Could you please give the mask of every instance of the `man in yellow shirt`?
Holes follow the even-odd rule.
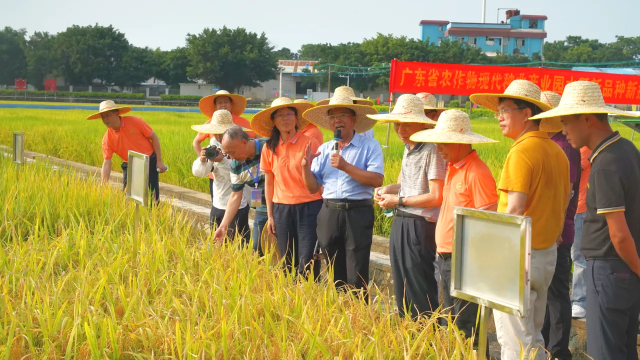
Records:
[[[557,242],[562,241],[561,234],[571,189],[570,185],[569,162],[562,149],[549,138],[547,133],[539,130],[540,121],[528,119],[552,108],[540,100],[540,88],[533,83],[525,80],[514,80],[503,94],[476,94],[471,96],[472,101],[495,112],[503,135],[515,141],[508,154],[498,186],[499,196],[498,212],[528,216],[532,218],[532,232],[530,274],[530,295],[528,317],[521,318],[498,311],[494,312],[498,340],[501,345],[502,360],[521,359],[521,348],[525,358],[530,359],[529,353],[537,352],[536,359],[546,359],[543,338],[541,334],[546,308],[547,292],[555,270],[557,254]]]

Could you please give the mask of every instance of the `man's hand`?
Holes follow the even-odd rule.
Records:
[[[276,232],[275,223],[272,217],[269,217],[266,226],[267,224],[267,228],[270,234],[274,236],[276,235]]]
[[[560,234],[557,239],[556,242],[557,246],[560,246],[562,244],[563,240],[562,235]]]
[[[206,163],[207,161],[206,153],[205,149],[202,149],[200,152],[200,158],[199,158],[202,163]]]
[[[219,226],[214,235],[213,241],[217,243],[222,243],[227,235],[227,227],[225,226]]]
[[[379,206],[384,209],[392,209],[398,206],[399,200],[398,196],[393,194],[384,194],[380,196],[381,198],[382,199],[378,201]]]
[[[168,167],[160,160],[158,160],[156,164],[157,170],[158,168],[158,173],[163,173],[167,171],[168,169]]]
[[[383,199],[382,195],[386,194],[387,188],[387,186],[382,186],[384,187],[379,187],[374,189],[374,200],[378,202],[382,201]]]
[[[311,142],[309,142],[306,147],[304,155],[305,154],[302,158],[301,162],[301,166],[304,168],[306,166],[310,166],[312,162],[316,157],[320,155],[320,153],[319,152],[313,153],[311,149]]]
[[[331,166],[338,169],[339,170],[345,171],[345,170],[349,165],[349,163],[339,154],[331,154],[330,160],[331,164]]]

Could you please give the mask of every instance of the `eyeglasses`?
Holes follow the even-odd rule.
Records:
[[[296,117],[296,114],[294,113],[288,113],[284,114],[277,114],[273,117],[280,120],[286,118],[292,118]]]
[[[494,113],[494,117],[497,119],[499,119],[507,113],[514,110],[522,110],[525,108],[521,107],[516,107],[518,108],[503,109],[498,111]]]
[[[340,120],[344,120],[352,116],[351,114],[345,113],[340,113],[342,114],[333,115],[329,115],[329,120],[331,121]]]

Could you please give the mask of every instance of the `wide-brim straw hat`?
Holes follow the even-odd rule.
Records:
[[[93,114],[86,118],[87,120],[100,119],[102,113],[114,110],[119,110],[119,116],[129,112],[133,109],[131,107],[123,106],[117,106],[114,101],[110,100],[106,100],[101,102],[99,106],[99,111]]]
[[[529,119],[537,119],[560,118],[567,115],[604,113],[630,117],[637,117],[637,115],[629,112],[612,107],[607,106],[604,101],[600,86],[596,83],[588,81],[578,81],[567,84],[565,88],[559,106]]]
[[[438,143],[480,144],[485,143],[495,143],[499,142],[473,132],[471,128],[471,123],[468,114],[458,109],[451,109],[443,112],[440,117],[434,129],[418,131],[410,137],[411,141],[419,142]]]
[[[287,97],[281,97],[274,100],[269,108],[261,111],[255,115],[251,120],[251,126],[254,131],[261,136],[266,137],[270,137],[274,126],[273,120],[271,120],[271,114],[276,111],[282,108],[297,108],[298,125],[298,129],[303,129],[309,124],[308,120],[304,119],[302,115],[305,111],[313,107],[313,105],[309,103],[296,103]]]
[[[239,116],[243,114],[246,108],[247,102],[246,98],[240,95],[235,94],[231,94],[225,90],[221,90],[216,92],[216,94],[210,95],[202,98],[199,103],[199,108],[202,113],[210,119],[215,111],[215,100],[216,98],[225,96],[230,98],[232,101],[232,108],[230,112],[234,115]]]
[[[229,111],[225,110],[219,110],[214,113],[210,122],[206,124],[196,125],[191,126],[192,129],[200,133],[209,134],[223,134],[227,130],[237,125],[233,123],[233,116]],[[244,131],[252,131],[249,129],[243,128]]]
[[[387,114],[367,115],[367,117],[382,123],[389,122],[412,123],[419,123],[433,125],[437,123],[430,119],[425,115],[424,106],[422,99],[415,95],[411,94],[404,94],[399,97],[396,105],[391,112]]]
[[[373,102],[369,100],[357,97],[355,95],[353,88],[346,86],[340,86],[334,90],[334,93],[333,97],[344,95],[350,97],[354,104],[361,105],[373,106]],[[316,105],[319,106],[326,105],[330,103],[330,99],[326,99],[317,102]]]
[[[355,119],[356,117],[354,128],[357,133],[363,133],[373,128],[376,122],[376,121],[367,117],[369,115],[378,114],[377,110],[370,106],[364,105],[358,105],[354,104],[350,97],[343,94],[339,94],[330,99],[330,103],[327,105],[316,106],[304,112],[303,117],[312,123],[320,127],[331,130],[329,116],[328,112],[332,109],[341,108],[346,108],[355,112]]]
[[[415,94],[423,101],[424,106],[424,110],[435,110],[439,113],[443,112],[444,111],[448,109],[446,108],[438,108],[437,106],[436,99],[434,95],[429,93],[424,92],[422,93]]]
[[[313,107],[313,103],[312,105],[311,102],[305,99],[298,99],[294,101],[294,103],[298,103],[311,104]]]
[[[563,126],[559,118],[550,118],[548,119],[542,119],[540,122],[539,130],[551,133],[556,133],[563,130]],[[554,108],[558,106],[561,100],[561,95],[558,94],[552,91],[546,91],[541,93],[541,100]]]
[[[546,103],[540,100],[541,96],[541,90],[535,83],[525,80],[518,79],[513,81],[502,94],[494,94],[484,93],[474,94],[470,96],[470,100],[477,104],[493,111],[498,111],[499,99],[502,98],[517,99],[529,102],[539,107],[543,111],[550,110],[552,107]]]

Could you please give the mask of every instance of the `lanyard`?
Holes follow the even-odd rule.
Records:
[[[259,178],[260,164],[258,161],[256,172],[256,176],[255,176],[251,173],[250,168],[246,162],[245,160],[244,164],[247,168],[247,172],[249,173],[253,180],[254,180],[255,188],[258,188]],[[254,138],[256,149],[256,154],[258,153],[260,149],[258,140]]]

